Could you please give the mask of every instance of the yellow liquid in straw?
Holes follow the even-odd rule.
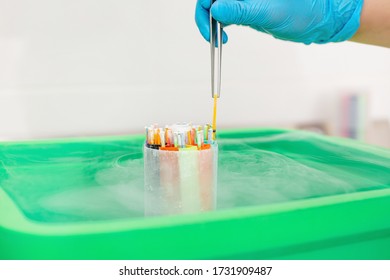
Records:
[[[213,132],[213,140],[215,140],[216,136],[216,122],[217,106],[217,99],[218,99],[217,95],[214,95],[214,99],[213,116],[212,126]]]

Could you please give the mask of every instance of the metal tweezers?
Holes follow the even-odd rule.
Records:
[[[223,43],[222,38],[222,33],[223,28],[221,24],[214,19],[210,12],[210,39],[211,61],[211,78],[212,96],[213,99],[216,94],[219,99],[221,90],[221,75],[222,53],[222,47]],[[211,0],[211,6],[215,1],[217,0]],[[215,49],[217,49],[217,56],[215,56]],[[217,69],[214,68],[217,63]],[[217,45],[216,43],[217,40]]]

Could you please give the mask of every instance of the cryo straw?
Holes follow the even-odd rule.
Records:
[[[217,100],[220,96],[221,88],[221,75],[222,55],[222,51],[223,39],[222,41],[223,28],[221,24],[214,19],[210,12],[210,40],[211,62],[211,79],[212,97],[214,98],[213,117],[212,127],[213,129],[213,140],[215,140],[216,132],[216,120],[217,104]],[[211,0],[211,7],[213,4],[217,0]],[[215,54],[215,50],[217,47],[217,57]],[[217,41],[217,46],[215,45]],[[214,66],[217,64],[217,67]]]
[[[217,107],[217,98],[218,98],[216,94],[214,97],[214,100],[213,113],[212,130],[212,140],[215,140],[216,138],[216,123]],[[211,141],[211,138],[209,138],[209,141]]]

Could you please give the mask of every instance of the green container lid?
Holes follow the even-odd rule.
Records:
[[[143,172],[143,136],[138,135],[0,143],[0,259],[390,259],[390,151],[350,140],[331,138],[304,132],[270,129],[253,129],[248,130],[223,131],[218,135],[219,151],[217,210],[199,214],[151,217],[144,217]]]

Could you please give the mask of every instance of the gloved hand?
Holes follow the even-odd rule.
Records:
[[[317,43],[321,44],[331,42],[338,42],[347,40],[352,37],[359,27],[360,21],[360,15],[363,3],[363,0],[217,0],[210,9],[210,0],[198,0],[196,8],[196,22],[201,33],[205,39],[209,41],[209,14],[210,10],[215,19],[225,25],[235,24],[249,26],[259,31],[271,34],[276,38],[297,42],[301,42],[306,44]],[[227,37],[224,33],[224,42],[227,42]]]

